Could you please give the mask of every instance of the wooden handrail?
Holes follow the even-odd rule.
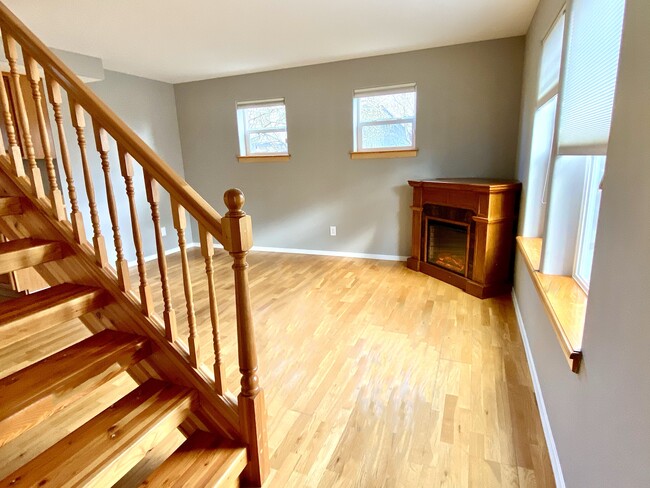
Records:
[[[38,203],[45,198],[42,180],[29,130],[29,122],[20,86],[18,59],[19,47],[22,52],[37,113],[38,127],[50,185],[50,199],[56,221],[66,220],[62,194],[59,188],[46,117],[47,110],[42,107],[46,92],[52,106],[60,143],[61,156],[70,198],[72,230],[75,243],[86,245],[83,218],[79,209],[62,117],[62,89],[67,95],[72,126],[75,132],[92,230],[92,241],[97,267],[111,275],[106,242],[101,230],[99,210],[88,152],[87,132],[92,131],[104,181],[106,202],[111,225],[117,284],[126,298],[131,290],[125,244],[130,242],[121,236],[119,209],[112,174],[116,170],[111,138],[116,142],[120,173],[123,177],[137,264],[141,314],[162,324],[155,316],[156,312],[147,278],[136,201],[132,162],[142,165],[147,202],[150,206],[161,284],[165,340],[172,344],[178,340],[177,317],[172,304],[160,218],[158,184],[169,193],[173,225],[177,231],[189,335],[187,339],[187,367],[198,371],[202,366],[198,323],[195,310],[193,286],[186,240],[187,212],[197,221],[207,281],[214,354],[214,390],[225,399],[227,391],[222,363],[213,259],[214,251],[213,238],[220,242],[233,259],[233,265],[239,368],[242,376],[238,404],[241,439],[248,445],[249,461],[243,475],[247,482],[260,486],[269,473],[269,464],[264,391],[260,388],[246,257],[252,246],[251,218],[243,211],[244,195],[239,189],[230,189],[223,198],[228,211],[223,218],[104,103],[0,1],[0,27],[3,45],[10,66],[12,89],[16,94],[17,126],[12,119],[11,107],[4,85],[0,82],[0,115],[5,121],[14,177],[25,177],[21,149],[18,145],[17,128],[23,128],[24,150],[29,164],[31,195]],[[41,91],[39,65],[45,73],[45,86]],[[0,137],[0,152],[5,153]],[[86,112],[90,119],[87,126]]]
[[[223,244],[221,221],[221,215],[214,209],[131,129],[101,100],[47,47],[0,1],[0,29],[10,35],[68,94],[79,105],[115,139],[119,141],[125,151],[145,169],[148,174],[157,180],[162,187],[198,221],[203,225],[210,234]]]

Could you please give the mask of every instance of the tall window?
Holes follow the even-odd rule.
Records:
[[[353,111],[354,123],[354,150],[359,152],[368,151],[396,150],[415,149],[416,107],[416,84],[403,85],[371,89],[355,90]]]
[[[559,125],[556,129],[556,157],[575,165],[580,165],[582,170],[573,173],[582,176],[582,193],[576,237],[576,246],[573,265],[573,277],[588,292],[596,237],[602,182],[604,176],[619,58],[624,12],[625,0],[573,0],[570,10],[568,36],[566,42],[566,62],[560,96],[559,115]],[[555,203],[561,206],[563,199],[560,194]]]
[[[539,236],[543,234],[547,197],[550,163],[553,150],[553,139],[555,131],[556,114],[559,90],[562,53],[565,25],[565,15],[564,10],[559,16],[543,42],[537,98],[537,108],[534,119],[529,172],[529,181],[527,191],[528,197],[526,203],[526,220],[523,232],[525,236]]]
[[[288,155],[286,113],[284,99],[269,100],[237,103],[237,115],[240,151],[240,156],[255,156]]]

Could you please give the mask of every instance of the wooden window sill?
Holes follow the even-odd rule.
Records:
[[[237,156],[239,162],[245,163],[256,162],[282,162],[289,161],[291,157],[291,154],[278,154],[276,155],[261,155],[241,156]]]
[[[529,272],[542,301],[547,314],[553,326],[565,356],[572,371],[578,374],[582,356],[582,344],[587,300],[587,296],[575,280],[570,276],[544,274],[539,272],[542,242],[542,238],[529,238],[518,236],[517,240],[518,248],[524,258]]]
[[[418,149],[409,149],[407,150],[397,150],[375,151],[350,151],[350,159],[377,159],[400,158],[408,158],[417,156]]]

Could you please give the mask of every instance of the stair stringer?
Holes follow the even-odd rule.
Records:
[[[69,254],[64,259],[39,265],[33,268],[51,285],[67,282],[104,288],[114,300],[100,311],[79,318],[93,333],[109,328],[146,337],[151,340],[153,352],[148,358],[128,371],[140,385],[150,378],[163,379],[196,390],[199,396],[199,407],[181,427],[187,435],[198,429],[216,433],[232,440],[241,440],[236,400],[231,397],[218,395],[211,387],[212,382],[205,373],[192,367],[189,362],[189,353],[177,344],[170,344],[164,336],[164,325],[155,318],[149,318],[142,313],[139,300],[131,293],[125,293],[119,288],[116,274],[112,269],[99,267],[96,263],[93,249],[88,242],[81,244],[75,242],[71,224],[67,221],[58,221],[53,217],[50,203],[47,198],[38,199],[32,194],[30,181],[25,177],[16,177],[13,172],[7,155],[0,155],[0,192],[5,196],[17,196],[23,199],[23,215],[7,216],[0,219],[0,232],[10,239],[30,237],[61,241],[69,246]]]

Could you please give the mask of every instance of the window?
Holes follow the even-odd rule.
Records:
[[[286,113],[284,99],[269,100],[237,103],[237,115],[240,151],[240,157],[258,157],[284,155],[288,156]]]
[[[581,208],[580,226],[573,277],[587,293],[590,281],[596,236],[596,232],[600,205],[601,191],[601,185],[604,175],[606,158],[602,156],[594,156],[586,158],[587,169],[585,175],[585,183]]]
[[[353,103],[354,147],[354,152],[365,152],[415,150],[416,108],[416,84],[403,85],[371,89],[355,90]]]
[[[538,84],[537,107],[533,124],[532,142],[529,166],[529,174],[525,212],[526,217],[524,223],[523,236],[542,236],[545,222],[550,163],[553,149],[553,139],[555,131],[556,113],[558,99],[562,53],[565,25],[565,14],[563,10],[543,42],[542,53]]]
[[[582,352],[582,342],[597,232],[597,227],[616,85],[625,6],[625,0],[569,0],[566,16],[563,11],[543,42],[535,118],[533,129],[523,235],[536,237],[518,237],[519,247],[572,370],[578,373]],[[530,213],[539,220],[529,223]],[[537,206],[537,214],[529,210]]]
[[[600,185],[604,174],[616,83],[625,4],[625,0],[573,0],[570,11],[562,84],[560,90],[554,153],[550,169],[552,176],[545,236],[542,264],[544,272],[572,275],[586,292],[589,287],[600,201]]]

